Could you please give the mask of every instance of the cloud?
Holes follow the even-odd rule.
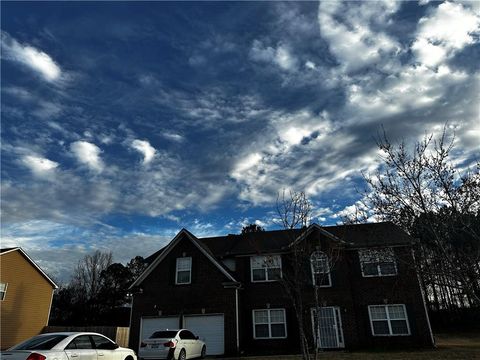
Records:
[[[376,31],[372,29],[373,25],[384,24],[388,21],[389,17],[399,9],[399,2],[386,1],[373,5],[368,2],[345,2],[322,1],[319,6],[318,21],[322,37],[328,41],[330,51],[337,59],[347,73],[354,72],[376,63],[390,56],[398,54],[402,48],[399,43],[384,31]]]
[[[2,48],[3,52],[2,56],[6,59],[18,62],[23,64],[38,73],[47,81],[52,82],[60,79],[62,72],[58,64],[46,53],[32,46],[21,44],[7,33],[3,31],[1,32]]]
[[[177,142],[182,142],[186,139],[183,136],[177,133],[171,132],[165,132],[161,135],[167,139]]]
[[[450,58],[457,52],[466,46],[475,43],[474,36],[480,35],[480,15],[458,3],[444,2],[437,7],[427,16],[420,19],[416,38],[411,48],[415,54],[418,62],[428,66],[436,66],[443,63],[446,59]]]
[[[144,157],[143,162],[144,165],[150,163],[154,157],[156,152],[155,148],[152,147],[148,141],[135,139],[132,143],[131,146],[136,150],[141,153]]]
[[[297,66],[297,60],[291,53],[290,49],[285,45],[281,44],[276,48],[265,46],[262,42],[258,40],[254,40],[252,46],[250,50],[250,58],[255,61],[260,62],[271,63],[276,65],[284,70],[294,70]]]
[[[27,155],[22,158],[23,164],[29,168],[35,175],[42,177],[49,175],[60,165],[58,163],[42,157],[34,155]]]
[[[92,170],[99,172],[103,171],[104,165],[100,157],[101,150],[95,145],[91,143],[84,141],[77,141],[72,143],[70,147],[71,150],[77,159],[80,163],[88,166]]]
[[[147,257],[167,244],[180,229],[165,229],[155,233],[145,233],[133,231],[124,233],[119,228],[108,228],[90,225],[84,226],[62,223],[49,220],[32,220],[21,223],[4,225],[2,229],[2,246],[9,247],[20,246],[51,276],[57,281],[64,283],[68,282],[78,262],[83,259],[85,255],[90,254],[96,250],[113,253],[113,261],[125,264],[136,255]]]

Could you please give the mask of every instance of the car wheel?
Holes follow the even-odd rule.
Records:
[[[180,352],[178,359],[179,360],[186,360],[186,354],[185,349],[182,349]]]
[[[202,359],[205,358],[206,354],[206,346],[203,346],[201,352],[201,357]]]

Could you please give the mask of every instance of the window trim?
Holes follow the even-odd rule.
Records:
[[[0,301],[4,301],[6,297],[8,287],[8,283],[0,283],[5,285],[4,291],[0,290]]]
[[[368,311],[369,315],[370,325],[372,336],[381,337],[386,337],[407,336],[411,336],[411,332],[409,322],[407,310],[405,304],[380,304],[376,305],[368,305]],[[391,306],[402,306],[404,311],[405,319],[392,319],[395,320],[405,320],[407,327],[407,334],[393,334],[392,329],[390,315],[388,309]],[[387,321],[389,332],[389,334],[375,334],[374,332],[373,321]],[[384,307],[386,310],[386,319],[382,320],[372,320],[371,307]]]
[[[250,269],[251,281],[252,283],[273,282],[278,281],[278,279],[269,279],[268,276],[268,269],[269,267],[255,268],[256,269],[264,269],[265,276],[265,280],[254,280],[253,275],[253,259],[256,258],[265,258],[269,256],[274,257],[278,257],[279,261],[278,260],[279,266],[277,267],[271,267],[270,268],[274,269],[279,268],[280,270],[280,278],[283,278],[282,259],[281,255],[279,254],[273,254],[269,255],[258,255],[250,256]]]
[[[331,271],[329,259],[326,253],[321,251],[317,251],[312,252],[310,256],[310,263],[312,279],[313,286],[319,287],[322,288],[327,288],[332,287],[332,284]],[[325,257],[327,261],[328,271],[327,273],[318,273],[321,274],[328,274],[328,285],[317,285],[316,282],[316,272],[315,274],[312,258],[316,253],[325,256]]]
[[[264,309],[253,309],[252,312],[252,319],[253,335],[253,339],[256,340],[268,340],[283,339],[287,338],[288,334],[287,333],[287,321],[285,308],[268,308]],[[283,322],[285,332],[285,336],[279,337],[272,337],[271,330],[271,324],[272,326],[270,311],[281,310],[283,311],[284,318],[284,322]],[[268,317],[268,323],[265,323],[268,325],[269,335],[268,337],[258,337],[256,336],[256,332],[255,325],[257,324],[255,321],[255,312],[259,312],[260,311],[267,311]],[[272,324],[282,324],[282,323],[276,322]]]
[[[398,271],[397,262],[395,258],[395,252],[392,247],[386,247],[382,249],[388,249],[392,251],[393,255],[393,264],[395,269],[395,273],[391,274],[382,274],[381,272],[380,261],[362,261],[360,252],[365,251],[371,251],[376,249],[369,249],[367,248],[358,250],[360,266],[362,275],[364,277],[387,277],[396,276],[398,275]],[[377,263],[377,274],[371,275],[365,274],[364,269],[364,264],[373,264]],[[379,260],[379,258],[376,259]]]
[[[186,285],[191,284],[192,278],[192,257],[178,257],[176,260],[175,282],[176,285]],[[182,259],[188,259],[190,260],[189,275],[189,281],[187,282],[178,282],[179,264],[179,260]],[[187,271],[185,270],[180,270],[183,271]]]

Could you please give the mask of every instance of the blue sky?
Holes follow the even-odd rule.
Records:
[[[283,188],[306,192],[314,206],[314,221],[323,224],[337,223],[360,198],[356,189],[362,187],[361,172],[374,172],[380,164],[374,137],[383,126],[393,140],[417,141],[425,132],[439,134],[446,122],[456,136],[454,160],[460,170],[479,160],[480,128],[479,114],[480,2],[474,2],[196,2],[41,2],[1,2],[1,123],[2,247],[21,246],[55,278],[65,281],[80,258],[93,250],[112,251],[115,261],[125,262],[136,255],[146,256],[159,249],[184,226],[198,236],[238,233],[245,224],[255,222],[269,229],[275,229],[275,197]]]

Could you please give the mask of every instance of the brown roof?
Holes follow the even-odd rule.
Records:
[[[231,235],[214,237],[198,238],[199,241],[209,253],[213,254],[217,258],[221,258],[238,255],[247,255],[259,253],[270,253],[288,251],[288,246],[302,234],[303,229],[291,229],[287,230],[279,230],[249,233],[245,234]],[[390,222],[347,225],[327,226],[321,227],[325,230],[346,243],[347,248],[402,245],[411,244],[413,239],[399,227]],[[164,247],[144,260],[148,263],[150,263],[163,252]]]

